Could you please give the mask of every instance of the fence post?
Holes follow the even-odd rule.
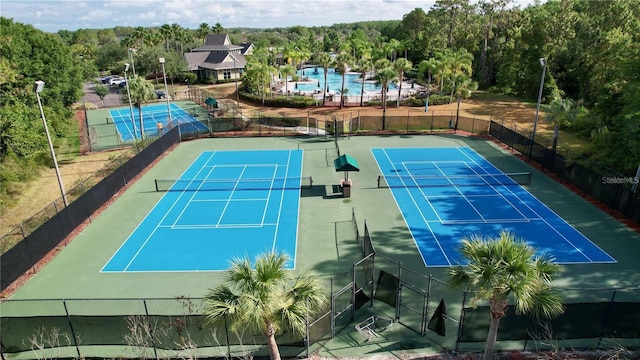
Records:
[[[352,321],[355,319],[356,303],[356,290],[357,292],[356,283],[356,267],[355,263],[353,264],[352,265],[352,285],[350,303],[351,301],[350,321]]]
[[[158,359],[157,347],[153,333],[150,334],[154,353],[155,359]],[[148,324],[149,322],[149,314],[146,299],[143,299],[143,304]]]
[[[330,280],[330,286],[331,302],[330,300],[331,317],[330,328],[331,338],[335,338],[335,297],[334,292],[333,277],[331,277]]]
[[[224,325],[226,338],[227,348],[228,358],[230,359],[232,358],[230,345],[228,327],[227,320],[227,316],[225,313],[224,318]]]
[[[310,340],[309,321],[309,312],[308,301],[307,304],[305,315],[306,334],[305,341],[306,353],[306,357],[309,358],[310,356]]]
[[[598,342],[597,348],[600,348],[601,343],[602,339],[604,336],[605,331],[608,324],[608,319],[612,309],[617,292],[616,288],[615,290],[614,288],[612,295],[612,296],[609,302],[609,307],[607,312],[603,320],[601,332],[599,337]]]
[[[74,344],[75,347],[77,352],[78,358],[81,358],[81,353],[79,349],[79,345],[77,339],[77,337],[75,333],[70,315],[68,309],[67,305],[66,300],[63,300],[63,304],[65,312],[70,328]]]
[[[409,110],[407,110],[407,114],[406,127],[406,134],[409,134],[409,128],[410,114]]]
[[[467,295],[467,291],[463,291],[463,296],[461,310],[458,325],[458,329],[456,337],[455,348],[455,352],[457,353],[459,349],[459,342],[463,325],[464,317],[464,308],[466,300]]]
[[[398,289],[396,295],[396,320],[398,320],[399,322],[400,316],[401,296],[402,286],[402,282],[400,281],[402,272],[402,262],[398,262],[398,278],[399,284]]]
[[[432,110],[431,122],[430,127],[430,134],[433,134],[433,129],[434,115],[434,111]]]
[[[426,294],[423,299],[423,312],[422,319],[421,332],[421,336],[427,335],[426,334],[426,332],[428,324],[427,317],[428,317],[429,305],[431,288],[433,275],[429,273],[428,281],[428,285]]]

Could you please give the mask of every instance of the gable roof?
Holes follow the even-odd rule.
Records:
[[[214,46],[232,45],[231,44],[231,42],[227,34],[208,34],[205,39],[205,46],[209,45]]]
[[[232,45],[227,34],[208,34],[205,40],[205,45],[194,49],[184,55],[189,70],[193,71],[201,69],[221,70],[239,68],[244,68],[246,64],[246,60],[244,56],[245,52],[249,53],[254,49],[254,44]]]
[[[201,64],[206,60],[210,53],[206,52],[189,52],[184,54],[185,58],[187,62],[187,66],[190,71],[197,70],[198,70],[200,64]]]
[[[208,34],[205,40],[205,45],[195,48],[190,51],[195,52],[206,52],[210,51],[227,52],[243,50],[243,46],[233,45],[230,40],[227,34]]]

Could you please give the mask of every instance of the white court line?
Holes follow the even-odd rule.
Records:
[[[283,190],[281,193],[277,217],[276,216],[277,220],[274,233],[272,247],[272,251],[276,251],[277,236],[279,229],[280,219],[282,211],[283,204],[284,198],[286,191]],[[285,180],[288,176],[289,168],[289,166],[291,162],[291,158],[292,150],[289,150],[286,164],[285,177],[284,175]],[[296,226],[297,228],[297,223]]]
[[[129,122],[131,122],[135,128],[135,121],[131,118],[131,114],[130,112],[128,113],[123,110],[121,110],[125,113],[124,117],[121,113],[119,108],[118,110],[115,110],[118,116],[117,117],[122,119],[122,122],[127,130],[128,134],[132,137],[131,138],[135,140],[135,137],[132,130],[129,127]],[[126,121],[125,119],[126,116]],[[114,121],[115,123],[115,118]],[[117,130],[117,125],[116,128]]]
[[[480,220],[475,220],[471,219],[467,220],[466,219],[460,220],[452,220],[446,221],[439,222],[446,225],[454,225],[459,224],[457,225],[474,224],[489,224],[512,223],[529,223],[533,220],[539,220],[539,218],[534,218],[530,219],[502,219]],[[432,221],[431,222],[436,223],[439,221]]]
[[[174,226],[177,225],[178,221],[181,219],[189,205],[194,199],[197,194],[204,183],[204,181],[201,181],[199,187],[198,185],[198,189],[193,190],[189,191],[192,193],[190,198],[188,199],[186,204],[184,204],[182,209],[176,218],[172,225]],[[214,169],[213,167],[212,167],[205,176],[206,179],[211,173]],[[202,168],[197,172],[198,176],[203,169],[204,171],[204,168]],[[193,183],[194,181],[193,179],[189,184],[189,185]],[[183,194],[187,192],[186,189],[183,193]],[[181,194],[179,198],[182,198],[182,194]],[[212,155],[209,160],[214,156]]]
[[[487,182],[483,176],[481,176],[482,180],[489,186],[501,197],[524,219],[528,219],[528,217],[524,214],[508,199],[504,196],[501,192],[497,191],[497,188]],[[482,165],[474,162],[475,165],[487,173],[489,173]],[[477,175],[483,175],[485,174],[480,174],[473,168],[467,164],[467,167]],[[507,185],[500,185],[503,189],[507,187]],[[489,176],[497,180],[493,174]],[[520,185],[514,182],[514,186],[515,185],[519,186]],[[523,201],[518,197],[516,197],[521,202]],[[505,174],[504,176],[509,176]]]
[[[271,183],[268,191],[268,195],[265,204],[262,216],[260,223],[263,224],[265,220],[268,208],[268,207],[272,193],[273,186],[274,184],[275,178],[278,172],[278,165],[276,165],[273,170]],[[286,184],[286,179],[285,182]]]
[[[271,226],[277,226],[277,223],[266,223],[262,224],[249,223],[245,224],[233,224],[211,225],[202,224],[202,225],[197,224],[185,225],[169,226],[165,225],[161,226],[162,228],[177,229],[189,230],[204,229],[211,229],[232,228],[237,229],[248,228],[246,229],[253,228],[259,228]]]
[[[239,179],[243,177],[242,176],[246,170],[248,165],[244,164],[242,172],[239,174],[238,179],[237,179],[233,189],[232,189],[230,194],[224,207],[223,208],[222,212],[220,215],[216,224],[216,226],[219,226],[222,219],[223,218],[230,203],[237,187]]]
[[[451,261],[442,247],[436,235],[426,219],[420,208],[417,204],[415,199],[412,194],[408,190],[405,186],[405,190],[409,195],[416,208],[420,214],[420,216],[426,225],[447,263],[449,265],[451,265]],[[414,233],[410,230],[411,235],[422,259],[424,264],[427,265],[428,263],[424,257],[420,247],[415,237],[414,238]],[[402,211],[402,207],[398,203],[396,197],[393,193],[393,189],[391,188],[392,196],[405,221],[405,224],[409,225]],[[394,164],[385,149],[380,149],[385,155],[390,165]],[[386,173],[380,169],[382,174]],[[438,216],[437,212],[433,212]]]
[[[448,177],[440,168],[434,161],[434,165],[451,184],[461,195],[464,199],[471,207],[480,217],[480,218],[486,222],[486,220],[482,214],[478,210],[469,200],[465,195]]]
[[[403,162],[400,162],[395,164],[401,164],[404,169],[406,170],[409,175],[403,177],[407,177],[411,178],[413,183],[416,185],[413,187],[419,189],[420,193],[421,193],[423,198],[427,201],[427,203],[431,208],[438,219],[442,222],[442,220],[435,208],[432,204],[427,195],[424,191],[422,186],[420,186],[413,175],[411,175],[409,170]],[[412,193],[409,189],[402,176],[398,176],[404,186],[407,192],[411,197],[415,205],[419,208]]]
[[[179,199],[181,199],[184,194],[184,192],[178,196],[178,197],[171,206],[164,214],[160,220],[141,245],[127,264],[124,269],[125,273],[146,245],[150,240],[171,211],[177,204]],[[146,216],[145,219],[139,225],[139,226],[146,221]],[[198,158],[196,158],[191,165],[193,165]],[[162,199],[157,203],[158,204],[162,203]],[[155,208],[147,214],[147,217]],[[212,158],[215,154],[214,152],[211,155]],[[190,168],[189,166],[185,172]]]
[[[204,199],[200,200],[198,199],[194,199],[196,200],[192,200],[192,202],[224,202],[229,201],[226,199]],[[243,198],[241,199],[235,199],[234,202],[251,201],[265,201],[269,199],[265,198]],[[202,190],[205,191],[207,190]]]
[[[580,253],[590,262],[594,262],[579,248],[568,239],[554,227],[549,224],[548,221],[532,208],[516,194],[514,193],[507,186],[506,190],[512,194],[515,198],[519,199],[521,203],[531,210],[534,213],[551,229],[568,243],[576,250]],[[557,214],[551,209],[531,194],[526,192],[531,196],[543,206],[545,207],[564,222],[568,225],[573,228],[569,223]],[[601,249],[587,238],[581,233],[574,228],[574,230],[584,237],[588,241],[592,243],[596,248],[600,249],[603,253],[608,254]],[[478,165],[476,161],[472,158],[465,154],[472,162]],[[479,156],[486,162],[491,164],[479,154],[475,153]],[[460,152],[465,153],[460,150]],[[496,166],[490,165],[494,167]]]

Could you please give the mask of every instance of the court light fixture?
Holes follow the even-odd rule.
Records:
[[[541,106],[541,99],[544,86],[545,72],[546,72],[547,62],[545,58],[539,58],[539,62],[542,67],[542,73],[539,90],[537,103],[535,116],[531,135],[528,159],[531,160],[535,137],[537,124],[538,123],[540,104]]]
[[[68,202],[60,172],[57,161],[54,149],[48,128],[42,105],[41,100],[39,94],[43,91],[45,83],[44,81],[39,80],[34,82],[34,90],[38,103],[40,112],[46,135],[56,174],[64,205],[68,207]]]
[[[137,139],[137,133],[135,124],[135,120],[131,98],[130,93],[129,84],[127,76],[127,72],[130,66],[130,64],[125,62],[124,67],[124,73],[126,90],[127,90],[128,101],[130,112],[134,141]]]

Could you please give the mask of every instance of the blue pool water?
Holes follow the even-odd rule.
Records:
[[[327,79],[327,84],[324,83],[324,69],[321,67],[307,68],[297,72],[301,79],[308,78],[306,82],[289,83],[289,91],[296,91],[311,92],[315,90],[322,91],[322,88],[328,86],[329,92],[336,93],[340,92],[342,81],[342,75],[338,73],[332,68],[328,68]],[[345,88],[348,90],[347,96],[359,96],[361,92],[362,82],[358,73],[347,73],[345,76]],[[380,92],[380,86],[376,86],[373,80],[365,82],[365,92]],[[397,85],[391,84],[388,88],[397,90]]]

